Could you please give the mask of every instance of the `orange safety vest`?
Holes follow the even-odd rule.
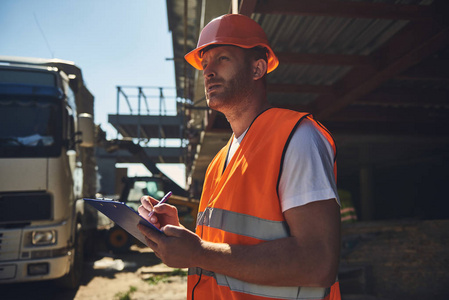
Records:
[[[207,170],[197,220],[196,232],[203,240],[220,243],[252,245],[289,236],[287,224],[282,212],[277,189],[283,164],[283,156],[290,140],[297,127],[304,118],[313,120],[311,115],[283,109],[272,108],[265,111],[254,120],[229,164],[225,167],[226,158],[232,139],[228,143],[213,159]],[[340,299],[338,281],[330,288],[290,287],[265,286],[246,282],[221,274],[198,268],[190,268],[188,278],[188,299],[192,299],[192,291],[195,300],[232,299],[255,299]],[[335,144],[328,131],[314,120],[315,125],[324,135],[335,150]],[[263,206],[259,203],[263,200]]]

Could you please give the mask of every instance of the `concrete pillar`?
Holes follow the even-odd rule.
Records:
[[[368,221],[373,219],[374,215],[374,210],[373,183],[373,173],[374,153],[371,144],[365,144],[360,147],[360,160],[361,164],[360,173],[360,197],[361,201],[360,206],[361,211],[360,214],[362,221]]]

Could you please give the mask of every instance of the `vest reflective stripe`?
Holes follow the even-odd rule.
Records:
[[[215,279],[218,285],[228,287],[231,291],[242,292],[246,294],[254,295],[262,297],[267,297],[281,299],[324,299],[330,292],[330,288],[299,287],[280,287],[259,285],[245,282],[231,277],[209,271],[199,268],[190,268],[188,274],[189,275],[199,275],[211,277]]]
[[[205,226],[223,230],[224,231],[261,240],[266,241],[282,238],[288,236],[288,227],[285,221],[274,221],[258,218],[254,216],[247,215],[221,209],[208,207],[205,211],[198,214],[198,224]]]

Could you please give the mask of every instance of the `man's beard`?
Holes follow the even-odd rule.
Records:
[[[221,91],[213,93],[210,98],[209,95],[206,91],[206,97],[207,103],[210,108],[224,113],[225,108],[230,108],[235,107],[240,104],[247,99],[250,94],[250,88],[251,80],[249,80],[249,74],[245,74],[245,70],[242,69],[231,80],[227,81],[219,78],[208,81],[208,83],[216,83],[220,84]]]

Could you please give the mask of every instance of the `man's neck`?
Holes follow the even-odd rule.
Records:
[[[245,132],[245,131],[251,124],[256,117],[261,113],[272,106],[265,102],[265,103],[255,106],[248,107],[248,108],[235,114],[225,114],[231,127],[235,137],[238,137]]]

